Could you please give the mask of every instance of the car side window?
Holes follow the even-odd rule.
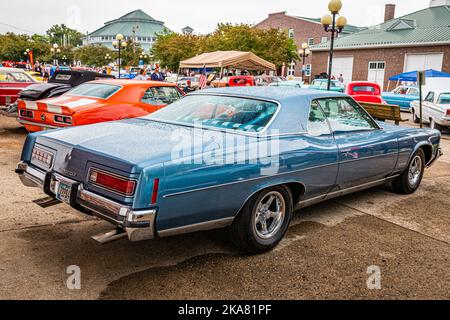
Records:
[[[350,98],[345,97],[341,98],[334,98],[318,99],[317,101],[324,111],[327,118],[334,133],[335,132],[348,132],[368,130],[375,130],[379,128],[371,117],[364,111],[362,107]]]
[[[317,102],[313,101],[311,105],[310,115],[308,121],[308,134],[312,136],[317,137],[331,134],[330,128],[327,120],[322,110]]]
[[[151,87],[145,92],[140,102],[147,104],[157,106],[162,106],[170,104],[176,101],[181,98],[181,93],[174,87]]]
[[[425,101],[429,102],[433,102],[434,100],[434,92],[429,92],[426,98],[425,97]]]

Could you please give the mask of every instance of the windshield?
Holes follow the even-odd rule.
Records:
[[[86,83],[88,84],[83,84],[73,89],[66,93],[66,95],[72,95],[90,97],[104,99],[106,99],[110,97],[121,89],[121,86],[115,85],[106,84],[92,83]]]
[[[450,105],[450,93],[442,93],[439,98],[438,100],[438,104]]]
[[[16,72],[10,71],[4,72],[6,71],[1,71],[0,74],[0,82],[35,82],[33,78],[27,74],[23,72]]]
[[[274,116],[278,109],[278,104],[272,102],[242,98],[207,95],[192,95],[184,98],[146,117],[149,119],[191,125],[199,125],[207,127],[214,127],[220,129],[226,129],[247,132],[261,132],[267,126]]]

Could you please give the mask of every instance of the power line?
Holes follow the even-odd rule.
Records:
[[[22,31],[28,33],[34,34],[35,32],[25,29],[9,24],[0,22],[0,25],[2,25],[13,28],[17,30]]]

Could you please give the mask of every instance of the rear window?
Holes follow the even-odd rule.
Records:
[[[208,95],[192,95],[184,98],[148,116],[148,119],[153,119],[168,122],[173,122],[188,125],[199,125],[209,127],[247,132],[260,132],[268,125],[275,115],[278,109],[278,104],[272,102],[243,98]]]
[[[174,87],[150,87],[144,94],[141,101],[143,103],[156,106],[161,106],[170,104],[176,101],[182,97],[182,96],[178,89]]]
[[[441,94],[438,100],[438,104],[450,105],[450,93],[445,93]]]
[[[353,89],[354,92],[362,92],[366,93],[379,94],[378,90],[374,87],[372,86],[354,86]]]
[[[113,95],[121,89],[121,86],[107,84],[90,83],[86,84],[83,84],[67,92],[67,95],[72,95],[90,97],[103,99],[107,99]]]

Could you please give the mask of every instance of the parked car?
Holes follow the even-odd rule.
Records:
[[[328,79],[314,79],[309,87],[309,89],[320,90],[327,90]],[[337,80],[332,80],[331,83],[330,91],[337,92],[344,92],[345,88],[344,84]]]
[[[259,76],[255,77],[256,85],[259,86],[269,86],[270,84],[279,82],[286,81],[286,79],[282,77],[278,77],[274,76],[262,75],[264,76]]]
[[[356,101],[361,102],[373,103],[378,104],[386,104],[381,95],[381,88],[379,84],[370,82],[354,81],[356,82],[351,82],[346,85],[345,89],[345,93],[353,97]]]
[[[231,87],[255,86],[255,78],[252,76],[233,76],[228,78],[228,86]]]
[[[182,97],[181,91],[173,84],[159,82],[124,80],[100,80],[82,84],[59,97],[36,101],[19,100],[18,106],[19,112],[18,120],[30,132],[96,123],[143,116],[158,110]]]
[[[197,89],[199,85],[199,78],[197,77],[180,77],[177,82],[177,85],[181,88],[183,88],[187,86],[188,81],[192,82],[191,83],[192,88]]]
[[[49,196],[69,204],[74,208],[110,222],[127,234],[132,242],[199,231],[227,227],[233,242],[248,253],[261,253],[273,249],[285,235],[294,210],[360,190],[392,182],[394,191],[409,195],[418,189],[426,167],[431,166],[440,155],[440,131],[406,128],[377,122],[349,96],[343,94],[286,88],[241,87],[235,88],[212,89],[194,93],[149,116],[29,135],[25,143],[21,159],[16,171],[26,186],[38,186]]]
[[[426,97],[423,102],[423,113],[422,118],[424,123],[428,123],[432,129],[442,130],[444,127],[449,128],[450,126],[450,91],[430,91]],[[413,114],[413,118],[415,123],[420,123],[420,105],[419,101],[413,101],[411,104],[411,110]]]
[[[34,79],[23,70],[14,68],[0,68],[0,106],[6,106],[13,103],[18,99],[20,91],[25,88],[38,82]]]
[[[288,81],[283,81],[272,83],[268,86],[273,87],[289,87],[298,88],[302,88],[304,85],[303,81],[291,80],[286,80]]]
[[[91,71],[71,70],[57,70],[47,83],[39,83],[29,87],[20,93],[20,100],[34,101],[48,98],[57,97],[67,92],[73,88],[83,83],[100,79],[114,79],[114,77],[109,75],[104,74]]]
[[[43,82],[44,80],[44,78],[40,72],[30,71],[26,71],[27,75],[28,74],[38,82]]]
[[[387,104],[400,106],[401,110],[410,111],[412,101],[419,100],[419,91],[417,87],[413,86],[399,86],[391,92],[383,92],[382,97]]]
[[[17,118],[18,116],[18,104],[20,100],[29,101],[33,101],[56,97],[60,96],[75,87],[83,83],[99,79],[114,79],[114,76],[107,75],[91,71],[71,70],[57,70],[47,83],[35,83],[26,87],[26,88],[20,91],[18,100],[13,104],[12,104],[5,110],[4,115]]]

